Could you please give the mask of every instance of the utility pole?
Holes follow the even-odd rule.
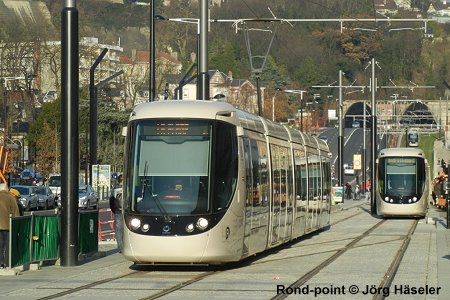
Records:
[[[209,23],[208,8],[208,0],[200,0],[200,49],[199,62],[198,85],[198,100],[210,100],[209,92],[210,93],[209,85],[208,62],[208,27]]]
[[[344,74],[342,70],[339,70],[339,79],[338,86],[333,86],[335,85],[330,84],[326,86],[311,86],[314,88],[338,88],[339,90],[338,116],[338,127],[339,132],[338,137],[338,177],[339,185],[343,187],[344,181],[344,172],[343,168],[344,160],[344,123],[343,100],[343,88],[347,89],[348,88],[359,88],[363,90],[367,86],[352,86],[354,85],[347,86],[343,86],[342,79],[343,74]]]
[[[74,266],[78,264],[79,243],[78,240],[78,193],[79,185],[78,181],[79,165],[79,132],[78,128],[79,86],[79,59],[78,36],[78,11],[76,8],[76,0],[66,0],[65,5],[62,10],[61,22],[61,90],[62,94],[61,99],[62,146],[61,153],[61,200],[62,204],[61,213],[61,266]]]
[[[371,62],[372,66],[371,91],[372,96],[371,103],[371,163],[371,185],[370,189],[371,195],[371,214],[377,214],[376,199],[375,187],[376,183],[376,178],[375,180],[376,172],[376,164],[377,134],[377,128],[376,107],[376,103],[375,96],[377,85],[376,86],[375,69],[375,60],[373,57]]]
[[[156,96],[155,89],[156,84],[155,75],[155,0],[151,0],[150,11],[150,59],[149,86],[149,102],[153,102],[155,99],[155,94]]]
[[[343,73],[342,70],[339,70],[339,109],[338,118],[339,126],[338,147],[338,174],[339,186],[343,186],[344,182],[343,177],[344,173],[343,168],[343,161],[344,139],[344,132],[343,111],[343,107],[342,86],[342,77]]]

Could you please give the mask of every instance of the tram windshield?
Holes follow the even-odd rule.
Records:
[[[425,186],[425,178],[426,174],[425,169],[425,162],[423,158],[415,157],[387,157],[380,159],[378,177],[380,194],[383,198],[386,196],[401,198],[405,196],[415,196],[420,197],[424,190]]]
[[[236,184],[237,166],[237,152],[235,128],[227,124],[196,120],[164,120],[152,121],[146,120],[134,124],[132,131],[132,156],[130,160],[130,171],[131,179],[128,184],[131,197],[126,198],[131,200],[129,209],[134,212],[155,215],[181,215],[202,214],[220,210],[226,207],[231,199]],[[217,158],[213,162],[210,158]],[[214,176],[210,176],[214,169]]]
[[[419,144],[419,137],[418,133],[414,132],[413,133],[409,133],[408,136],[408,140],[409,146],[418,146]]]

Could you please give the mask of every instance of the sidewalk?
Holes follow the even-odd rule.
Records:
[[[443,142],[444,141],[436,140],[434,144],[433,162],[429,162],[431,169],[432,178],[438,174],[436,173],[443,171],[440,164],[442,158],[446,163],[450,162],[450,148],[446,147]]]

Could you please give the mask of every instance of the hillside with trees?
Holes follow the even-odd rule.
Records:
[[[369,61],[374,57],[381,67],[377,71],[378,85],[414,83],[418,85],[435,85],[436,89],[401,91],[408,99],[437,99],[444,94],[443,80],[450,81],[450,59],[449,44],[450,24],[440,24],[430,21],[427,26],[433,35],[425,37],[421,22],[398,23],[374,22],[359,22],[345,23],[342,33],[339,22],[277,22],[277,32],[261,77],[261,85],[266,87],[265,99],[272,99],[277,87],[308,90],[306,97],[311,101],[314,94],[320,94],[318,108],[322,115],[327,108],[334,107],[338,89],[314,89],[312,85],[327,85],[337,81],[339,69],[345,73],[345,84],[368,85],[370,73],[366,68]],[[356,20],[367,18],[385,18],[374,12],[373,0],[311,0],[299,1],[277,0],[227,0],[220,5],[211,7],[211,19],[225,19],[230,20],[254,18],[302,19],[335,19],[340,18]],[[149,7],[135,5],[127,1],[122,4],[99,0],[77,0],[81,36],[98,37],[104,44],[121,44],[126,54],[130,54],[132,49],[149,50]],[[209,69],[218,69],[226,74],[232,72],[233,78],[254,79],[250,66],[243,29],[258,26],[264,29],[275,30],[274,22],[242,25],[238,31],[231,23],[212,22],[210,26],[209,39]],[[42,0],[29,3],[45,3],[50,18],[34,23],[29,20],[15,21],[9,17],[1,19],[0,39],[5,43],[30,42],[40,40],[60,40],[60,31],[62,0]],[[195,24],[156,20],[156,48],[165,51],[169,49],[177,52],[185,72],[191,66],[192,54],[197,52],[197,28]],[[116,160],[113,164],[120,164],[119,154],[123,150],[118,144],[120,127],[124,125],[128,112],[111,112],[108,101],[102,100],[99,113],[103,116],[99,121],[100,140],[105,140],[99,152],[99,163],[112,163],[112,156]],[[30,144],[44,148],[46,142],[58,133],[59,119],[43,108],[48,116],[38,116],[37,121],[30,129]],[[166,18],[199,18],[199,1],[171,0],[169,6],[164,6],[162,1],[156,1],[156,13]],[[276,119],[284,121],[293,116],[299,107],[298,97],[279,93]],[[425,17],[430,0],[415,0],[411,2]],[[400,10],[393,18],[417,18],[418,11]],[[268,45],[270,38],[255,40],[254,51],[262,51]],[[370,98],[366,89],[365,93],[354,93],[346,95],[346,99]],[[380,90],[377,95],[380,99],[388,99],[393,91]],[[86,122],[81,122],[80,134],[86,132]],[[87,101],[88,95],[83,90],[81,101]],[[52,151],[48,151],[48,161],[54,160]],[[86,150],[82,149],[81,157],[86,161]],[[390,30],[399,28],[410,28],[415,30]],[[271,116],[271,111],[266,111],[265,116]],[[7,70],[2,66],[3,77]],[[6,8],[0,6],[0,12]],[[54,111],[59,105],[53,105]]]

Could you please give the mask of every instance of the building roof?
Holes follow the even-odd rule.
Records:
[[[174,64],[181,64],[178,60],[177,58],[170,54],[162,51],[159,51],[155,52],[155,59],[162,58],[163,58],[173,63]],[[136,62],[149,62],[150,60],[150,55],[149,51],[136,51],[136,53],[135,58]]]
[[[129,65],[133,64],[133,61],[127,56],[123,54],[119,55],[119,60],[121,64],[131,64]]]

